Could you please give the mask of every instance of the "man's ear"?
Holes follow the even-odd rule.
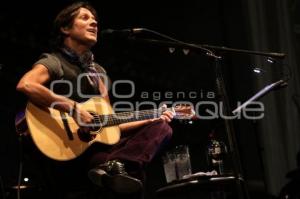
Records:
[[[69,28],[67,27],[61,27],[60,29],[63,34],[68,35],[69,35]]]

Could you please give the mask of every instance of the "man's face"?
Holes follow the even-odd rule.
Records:
[[[69,38],[81,44],[86,45],[90,47],[94,45],[97,41],[97,34],[98,30],[97,26],[97,22],[94,15],[87,9],[85,8],[80,8],[78,13],[74,20],[73,24],[71,28],[65,29],[63,31]]]

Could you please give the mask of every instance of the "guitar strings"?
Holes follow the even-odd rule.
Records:
[[[103,115],[95,115],[94,118],[94,123],[98,125],[110,126],[126,122],[134,121],[138,119],[142,120],[143,119],[149,119],[159,117],[163,111],[156,109],[153,110],[148,110],[129,112],[125,112],[113,114]]]
[[[167,108],[165,109],[159,109],[145,110],[129,112],[122,112],[113,114],[101,115],[100,115],[93,113],[92,114],[94,118],[93,119],[93,127],[97,127],[112,126],[123,123],[141,120],[146,119],[151,119],[160,117],[164,111],[168,110],[172,110],[173,111],[171,108]]]

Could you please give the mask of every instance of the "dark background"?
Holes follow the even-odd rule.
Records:
[[[236,0],[232,1],[213,0],[209,1],[199,1],[191,0],[186,2],[163,1],[143,1],[138,2],[124,1],[90,1],[99,13],[99,22],[100,30],[107,29],[120,29],[136,27],[142,27],[154,30],[185,42],[230,47],[235,48],[270,52],[283,50],[275,44],[282,42],[271,33],[278,34],[271,29],[278,26],[274,21],[274,16],[280,17],[276,11],[266,11],[266,18],[260,19],[272,24],[268,25],[271,45],[259,48],[259,44],[253,48],[258,33],[253,33],[253,24],[249,23],[250,13],[247,3]],[[145,101],[141,96],[142,91],[150,94],[148,100],[158,104],[165,100],[175,101],[182,100],[190,101],[195,104],[200,101],[207,100],[207,92],[216,92],[215,83],[214,62],[203,53],[191,51],[186,55],[181,48],[170,54],[170,48],[129,42],[124,38],[101,35],[98,44],[93,48],[96,59],[107,71],[112,81],[124,79],[134,81],[136,88],[135,96],[127,100],[136,103]],[[14,90],[19,79],[31,66],[41,53],[48,50],[48,41],[52,26],[52,22],[57,12],[73,1],[65,1],[8,2],[0,7],[1,11],[0,17],[1,29],[0,79],[1,97],[0,113],[1,121],[1,174],[2,184],[8,197],[12,197],[14,191],[9,188],[17,184],[19,159],[19,148],[18,137],[15,131],[14,124],[14,115],[26,105],[26,98]],[[235,108],[238,101],[243,102],[265,85],[282,77],[282,71],[286,71],[280,59],[273,64],[268,63],[266,57],[235,53],[215,52],[223,56],[222,65],[231,108]],[[242,119],[234,122],[243,171],[250,192],[254,197],[270,195],[277,195],[280,190],[270,191],[265,175],[266,169],[261,152],[264,150],[256,121]],[[188,144],[190,149],[193,172],[209,170],[206,161],[206,147],[209,133],[215,132],[217,137],[227,142],[224,127],[224,120],[198,120],[190,124],[172,121],[174,135],[169,147],[181,144]],[[147,169],[147,197],[152,198],[156,189],[165,184],[161,159],[158,155]],[[32,185],[43,183],[37,176],[42,176],[39,163],[33,160],[32,156],[38,152],[30,147],[24,151],[24,175],[32,176],[33,180]],[[291,2],[292,8],[288,17],[294,25],[292,31],[296,40],[299,32],[295,13],[299,10],[296,1]],[[254,67],[259,67],[272,76],[257,75],[252,71]],[[164,97],[164,92],[173,92],[172,99]],[[151,38],[150,34],[139,34],[137,38]],[[187,96],[189,92],[197,92],[197,98]],[[177,92],[185,92],[185,97],[177,97]],[[253,61],[259,57],[261,61],[259,66]],[[227,169],[231,170],[231,163],[228,161]],[[260,82],[261,86],[254,86],[256,82]],[[113,102],[121,100],[112,97]],[[216,94],[215,102],[220,100]],[[295,49],[300,42],[295,42]],[[161,97],[157,97],[158,91]],[[22,143],[28,145],[27,141]]]

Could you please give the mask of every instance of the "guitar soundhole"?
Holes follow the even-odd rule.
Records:
[[[79,139],[84,142],[88,142],[94,139],[96,135],[90,134],[91,133],[81,131],[81,129],[78,129],[77,134],[78,132]]]
[[[94,118],[91,125],[89,125],[89,131],[91,132],[84,132],[80,129],[79,128],[77,134],[78,132],[79,139],[85,142],[88,142],[94,139],[95,139],[96,135],[97,135],[96,133],[100,131],[101,127],[102,129],[101,122],[99,117],[96,113],[92,112],[89,112]],[[93,133],[93,134],[91,133],[92,131]]]

